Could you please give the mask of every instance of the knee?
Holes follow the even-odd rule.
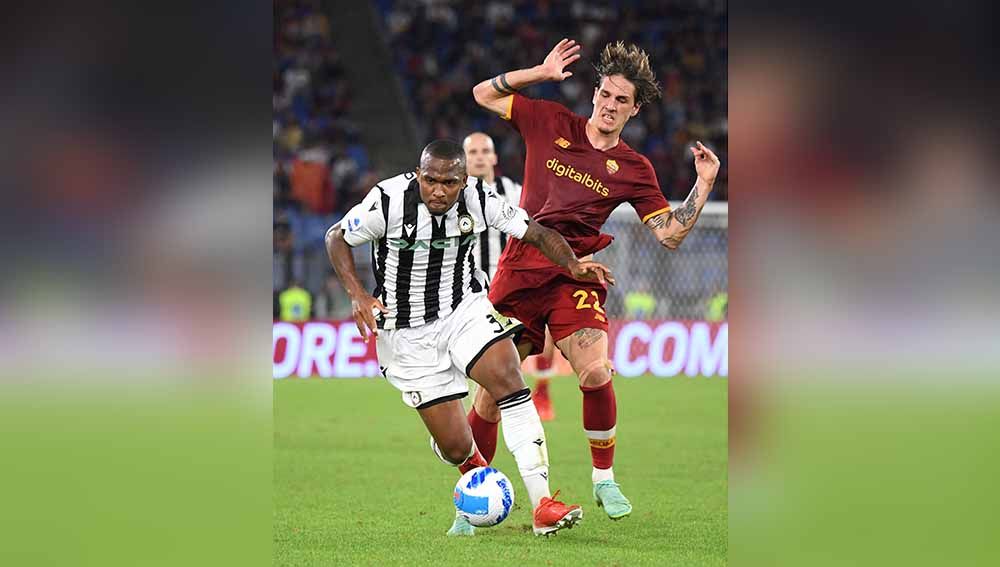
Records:
[[[444,462],[455,466],[460,465],[466,461],[472,452],[473,442],[471,435],[445,440],[441,443],[436,442],[433,446],[435,454]]]
[[[471,444],[464,446],[457,445],[443,451],[444,458],[454,465],[459,465],[465,462],[468,458],[471,452]]]
[[[604,385],[611,381],[611,371],[610,364],[605,360],[595,360],[588,364],[578,372],[580,386],[590,388],[596,388]]]

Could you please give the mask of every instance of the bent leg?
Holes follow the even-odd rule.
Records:
[[[606,331],[585,327],[558,341],[557,345],[569,361],[579,378],[580,388],[583,393],[583,426],[590,445],[592,460],[592,480],[594,484],[594,498],[603,507],[610,518],[617,520],[631,514],[632,506],[614,480],[613,464],[616,441],[616,429],[617,411],[615,394],[613,387],[611,366],[607,358],[608,348],[608,339]]]
[[[478,467],[488,465],[474,445],[471,432],[464,420],[464,408],[459,400],[452,400],[423,408],[418,407],[418,412],[432,436],[431,443],[435,454],[445,463],[457,467],[462,474]],[[476,530],[457,510],[452,526],[447,532],[447,536],[473,536]]]
[[[466,421],[463,406],[459,400],[451,400],[428,407],[418,408],[418,412],[432,438],[434,451],[443,462],[458,467],[462,473],[480,466],[488,466],[486,462],[476,448],[471,431]]]

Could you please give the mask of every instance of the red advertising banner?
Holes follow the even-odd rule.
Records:
[[[610,324],[609,356],[619,376],[634,377],[649,374],[660,377],[685,376],[728,377],[728,323],[712,323],[701,321],[628,321],[612,320]],[[302,323],[273,322],[273,378],[278,379],[290,377],[359,378],[380,376],[374,340],[367,344],[362,341],[353,321],[317,321]],[[571,374],[568,363],[557,354],[556,373]],[[533,370],[533,357],[525,362],[525,370]]]

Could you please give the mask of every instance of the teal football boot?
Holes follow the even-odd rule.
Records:
[[[448,536],[473,536],[475,532],[475,528],[468,521],[468,520],[459,514],[456,514],[454,522],[452,526],[447,533]]]
[[[594,484],[594,498],[598,506],[603,508],[611,520],[619,520],[629,515],[632,511],[632,507],[629,501],[622,493],[618,484],[611,480],[605,480]]]

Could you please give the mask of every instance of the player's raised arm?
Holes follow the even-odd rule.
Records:
[[[561,81],[572,76],[572,72],[563,70],[570,64],[580,58],[579,50],[581,46],[573,40],[563,38],[548,54],[542,64],[529,68],[510,71],[483,81],[473,88],[473,97],[479,105],[505,117],[511,106],[513,93],[521,88],[548,81]]]
[[[680,208],[674,211],[666,212],[649,219],[645,223],[662,245],[671,250],[677,249],[683,240],[693,227],[703,208],[714,183],[720,167],[720,160],[712,151],[701,143],[697,142],[695,147],[690,148],[695,158],[695,166],[698,178],[692,190]]]

